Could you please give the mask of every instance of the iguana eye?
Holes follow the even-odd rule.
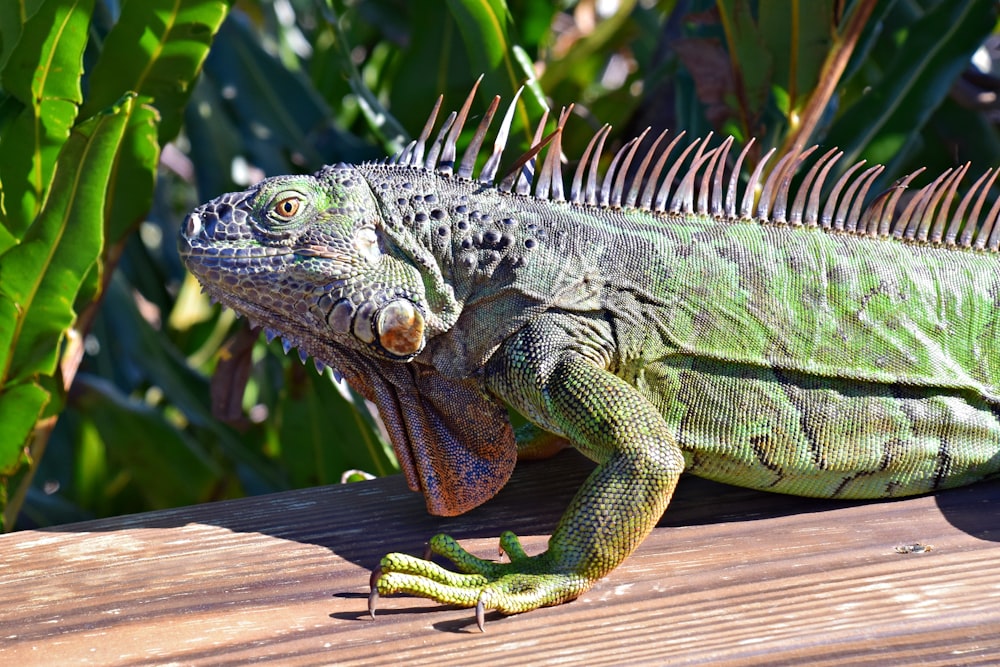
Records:
[[[299,211],[301,204],[301,199],[296,196],[290,196],[282,199],[272,205],[271,209],[274,214],[278,217],[285,220],[291,220]]]
[[[280,189],[272,189],[266,184],[257,192],[250,206],[253,213],[250,217],[250,223],[258,233],[278,243],[286,244],[306,222],[307,215],[313,211],[307,190],[287,186]]]

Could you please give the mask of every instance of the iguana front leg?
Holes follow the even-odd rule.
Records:
[[[684,465],[683,457],[667,425],[655,407],[626,382],[574,352],[565,353],[543,373],[514,348],[507,357],[505,372],[491,379],[490,388],[526,410],[536,420],[564,436],[599,465],[580,488],[551,537],[547,551],[536,556],[527,556],[514,535],[508,532],[501,537],[501,547],[511,562],[492,562],[473,557],[448,536],[437,535],[430,542],[431,550],[453,561],[461,573],[452,572],[426,560],[398,553],[386,556],[373,579],[373,601],[380,594],[401,592],[468,607],[476,606],[481,625],[483,609],[497,609],[504,613],[517,613],[574,599],[622,562],[650,532],[665,509]]]

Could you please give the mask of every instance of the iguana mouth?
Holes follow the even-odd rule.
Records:
[[[197,260],[212,258],[225,258],[229,267],[235,262],[267,257],[271,258],[289,256],[301,254],[287,249],[235,246],[211,247],[192,245],[189,240],[185,239],[179,245],[179,250],[182,257]]]
[[[227,261],[265,257],[275,257],[296,254],[291,247],[247,243],[251,239],[246,239],[239,246],[230,240],[216,238],[207,225],[204,224],[202,215],[195,211],[188,215],[184,220],[178,244],[179,252],[183,258],[195,258],[224,257]],[[211,217],[219,219],[214,213]]]
[[[306,257],[327,259],[346,264],[350,264],[352,260],[350,256],[342,252],[334,251],[327,247],[311,245],[297,248],[290,254]]]
[[[182,257],[204,262],[207,258],[224,258],[230,266],[234,263],[241,263],[262,258],[293,257],[324,259],[346,266],[352,265],[352,257],[344,252],[326,246],[313,244],[296,247],[285,245],[250,244],[243,241],[238,244],[215,238],[212,230],[205,222],[205,218],[213,218],[216,224],[226,224],[215,212],[204,216],[196,211],[188,215],[182,225],[183,232],[180,236],[179,251]]]

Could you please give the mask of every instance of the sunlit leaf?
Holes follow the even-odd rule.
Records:
[[[24,445],[31,433],[37,419],[49,399],[49,393],[36,383],[27,382],[5,388],[0,394],[0,478],[12,475],[22,463],[22,454]]]
[[[51,193],[40,215],[28,230],[21,243],[0,256],[0,310],[17,313],[12,320],[0,319],[0,361],[0,386],[12,381],[23,380],[37,373],[51,375],[55,370],[59,343],[75,316],[72,305],[84,277],[101,252],[103,236],[103,217],[107,186],[115,156],[134,106],[134,99],[128,96],[120,104],[77,126],[61,151]]]
[[[110,245],[118,242],[139,223],[151,206],[160,151],[157,135],[160,118],[158,111],[147,103],[147,98],[138,99],[131,112],[121,146],[117,153],[107,186],[108,205],[105,216],[105,243]]]
[[[38,213],[46,196],[60,149],[68,137],[82,97],[80,82],[83,50],[87,42],[88,23],[94,0],[46,0],[25,23],[16,44],[10,52],[2,72],[2,85],[6,92],[21,102],[24,107],[0,139],[0,182],[4,193],[5,225],[10,234],[19,238]]]
[[[163,117],[159,127],[159,141],[163,143],[175,137],[180,126],[183,109],[190,95],[194,80],[208,54],[213,38],[227,13],[229,2],[221,0],[129,0],[123,3],[121,15],[104,42],[100,57],[91,74],[88,98],[82,112],[85,117],[110,104],[128,90],[150,98]]]
[[[21,35],[24,23],[37,12],[45,0],[18,0],[0,3],[0,70],[2,70]]]

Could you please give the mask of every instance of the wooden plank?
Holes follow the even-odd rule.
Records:
[[[445,529],[482,556],[495,554],[498,530],[510,527],[523,536],[529,551],[538,549],[591,466],[573,452],[548,461],[521,465],[506,490],[485,506],[452,520],[427,516],[420,496],[409,492],[399,477],[346,486],[326,487],[16,533],[0,537],[0,663],[7,665],[72,664],[134,665],[156,663],[231,665],[260,661],[288,664],[526,665],[533,664],[991,664],[1000,658],[1000,481],[920,498],[874,504],[820,501],[757,493],[686,477],[660,525],[632,558],[577,602],[509,618],[488,614],[486,634],[478,632],[471,610],[441,607],[416,598],[383,598],[374,623],[366,613],[368,571],[389,549],[420,553],[427,536]],[[928,554],[899,554],[894,547],[917,542],[934,546]]]

